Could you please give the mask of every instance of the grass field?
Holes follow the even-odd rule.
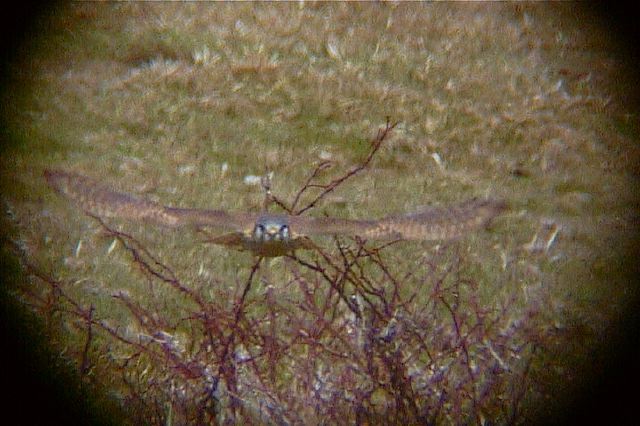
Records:
[[[381,422],[522,423],[567,402],[601,354],[594,348],[609,337],[638,294],[628,281],[637,271],[633,236],[637,230],[638,118],[620,52],[591,15],[562,4],[300,4],[70,4],[51,17],[12,69],[13,90],[4,94],[6,134],[12,143],[1,156],[2,203],[8,228],[5,246],[21,263],[26,278],[10,288],[10,294],[41,320],[49,347],[78,375],[80,384],[127,413],[131,423],[172,424],[225,421],[284,424]],[[322,184],[340,176],[367,158],[371,140],[388,119],[399,122],[367,168],[332,192],[308,214],[356,218],[379,217],[429,204],[446,205],[478,196],[505,199],[511,208],[488,229],[447,244],[404,242],[379,250],[375,242],[320,237],[321,253],[305,252],[257,266],[252,256],[201,243],[202,234],[113,220],[101,225],[45,186],[44,168],[60,168],[100,179],[112,187],[172,206],[259,211],[265,195],[259,185],[247,185],[245,177],[273,172],[273,193],[288,204],[320,161],[332,162],[318,177]],[[401,332],[384,334],[397,322]]]

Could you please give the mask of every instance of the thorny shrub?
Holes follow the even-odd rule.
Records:
[[[55,315],[79,332],[78,346],[65,353],[76,365],[83,382],[107,381],[132,419],[150,424],[267,424],[480,423],[487,419],[510,423],[520,420],[532,387],[530,369],[536,357],[536,347],[548,331],[539,318],[544,295],[535,303],[521,304],[514,295],[487,303],[481,296],[482,283],[465,270],[466,259],[456,242],[408,259],[393,254],[394,241],[377,246],[357,238],[334,238],[331,247],[289,256],[282,263],[287,282],[276,282],[264,273],[261,294],[250,291],[261,271],[270,267],[258,258],[249,270],[237,272],[244,279],[234,295],[226,287],[212,283],[207,288],[182,281],[180,273],[158,259],[133,236],[115,229],[96,217],[106,233],[123,244],[133,265],[132,280],[141,280],[150,291],[146,298],[121,291],[111,295],[123,310],[112,317],[98,317],[93,305],[77,301],[68,290],[72,283],[41,271],[33,261],[22,255],[23,267],[44,292],[27,285],[20,290],[22,299],[45,318]],[[343,183],[366,168],[396,124],[388,123],[378,132],[364,161],[327,183],[319,183],[327,162],[318,164],[289,205],[267,190],[268,201],[295,215],[311,209]],[[182,311],[170,315],[152,301],[155,289],[164,288]],[[305,195],[311,200],[301,207]]]

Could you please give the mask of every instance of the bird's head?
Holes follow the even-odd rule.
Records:
[[[274,216],[267,215],[259,217],[256,223],[253,232],[253,237],[256,242],[272,242],[279,241],[288,242],[291,238],[289,225],[288,224],[286,218],[279,216]]]

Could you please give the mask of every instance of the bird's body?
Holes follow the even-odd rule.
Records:
[[[404,239],[411,240],[445,240],[459,237],[474,229],[485,225],[507,207],[501,201],[473,199],[459,205],[447,208],[425,208],[413,213],[388,216],[377,220],[355,220],[325,217],[319,218],[304,216],[262,213],[227,212],[222,210],[192,209],[169,207],[124,193],[114,191],[92,179],[73,173],[48,169],[44,175],[51,187],[76,203],[87,213],[102,217],[116,217],[139,221],[146,221],[169,227],[191,226],[212,228],[229,233],[213,238],[209,242],[241,250],[248,250],[259,256],[270,257],[286,255],[298,249],[312,249],[317,246],[307,237],[311,235],[349,235],[378,240]]]
[[[208,242],[225,246],[240,250],[252,251],[255,255],[263,257],[274,257],[283,256],[291,253],[298,249],[314,248],[314,246],[308,238],[294,236],[291,232],[289,222],[289,216],[285,215],[269,214],[264,214],[257,216],[253,229],[250,231],[225,234],[219,237],[208,240]]]

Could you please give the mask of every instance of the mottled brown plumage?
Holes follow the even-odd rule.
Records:
[[[376,220],[356,220],[333,218],[251,213],[230,213],[220,210],[193,209],[169,207],[123,193],[116,192],[94,180],[77,174],[54,170],[46,170],[45,177],[51,187],[76,203],[87,213],[102,217],[115,217],[148,222],[171,227],[189,226],[214,228],[218,230],[232,232],[208,241],[214,243],[238,249],[249,250],[260,256],[280,256],[298,249],[310,249],[316,246],[305,236],[312,235],[349,235],[378,240],[404,239],[409,240],[445,240],[457,238],[485,225],[507,207],[502,201],[473,199],[456,206],[444,208],[428,207],[413,213],[389,216]]]

